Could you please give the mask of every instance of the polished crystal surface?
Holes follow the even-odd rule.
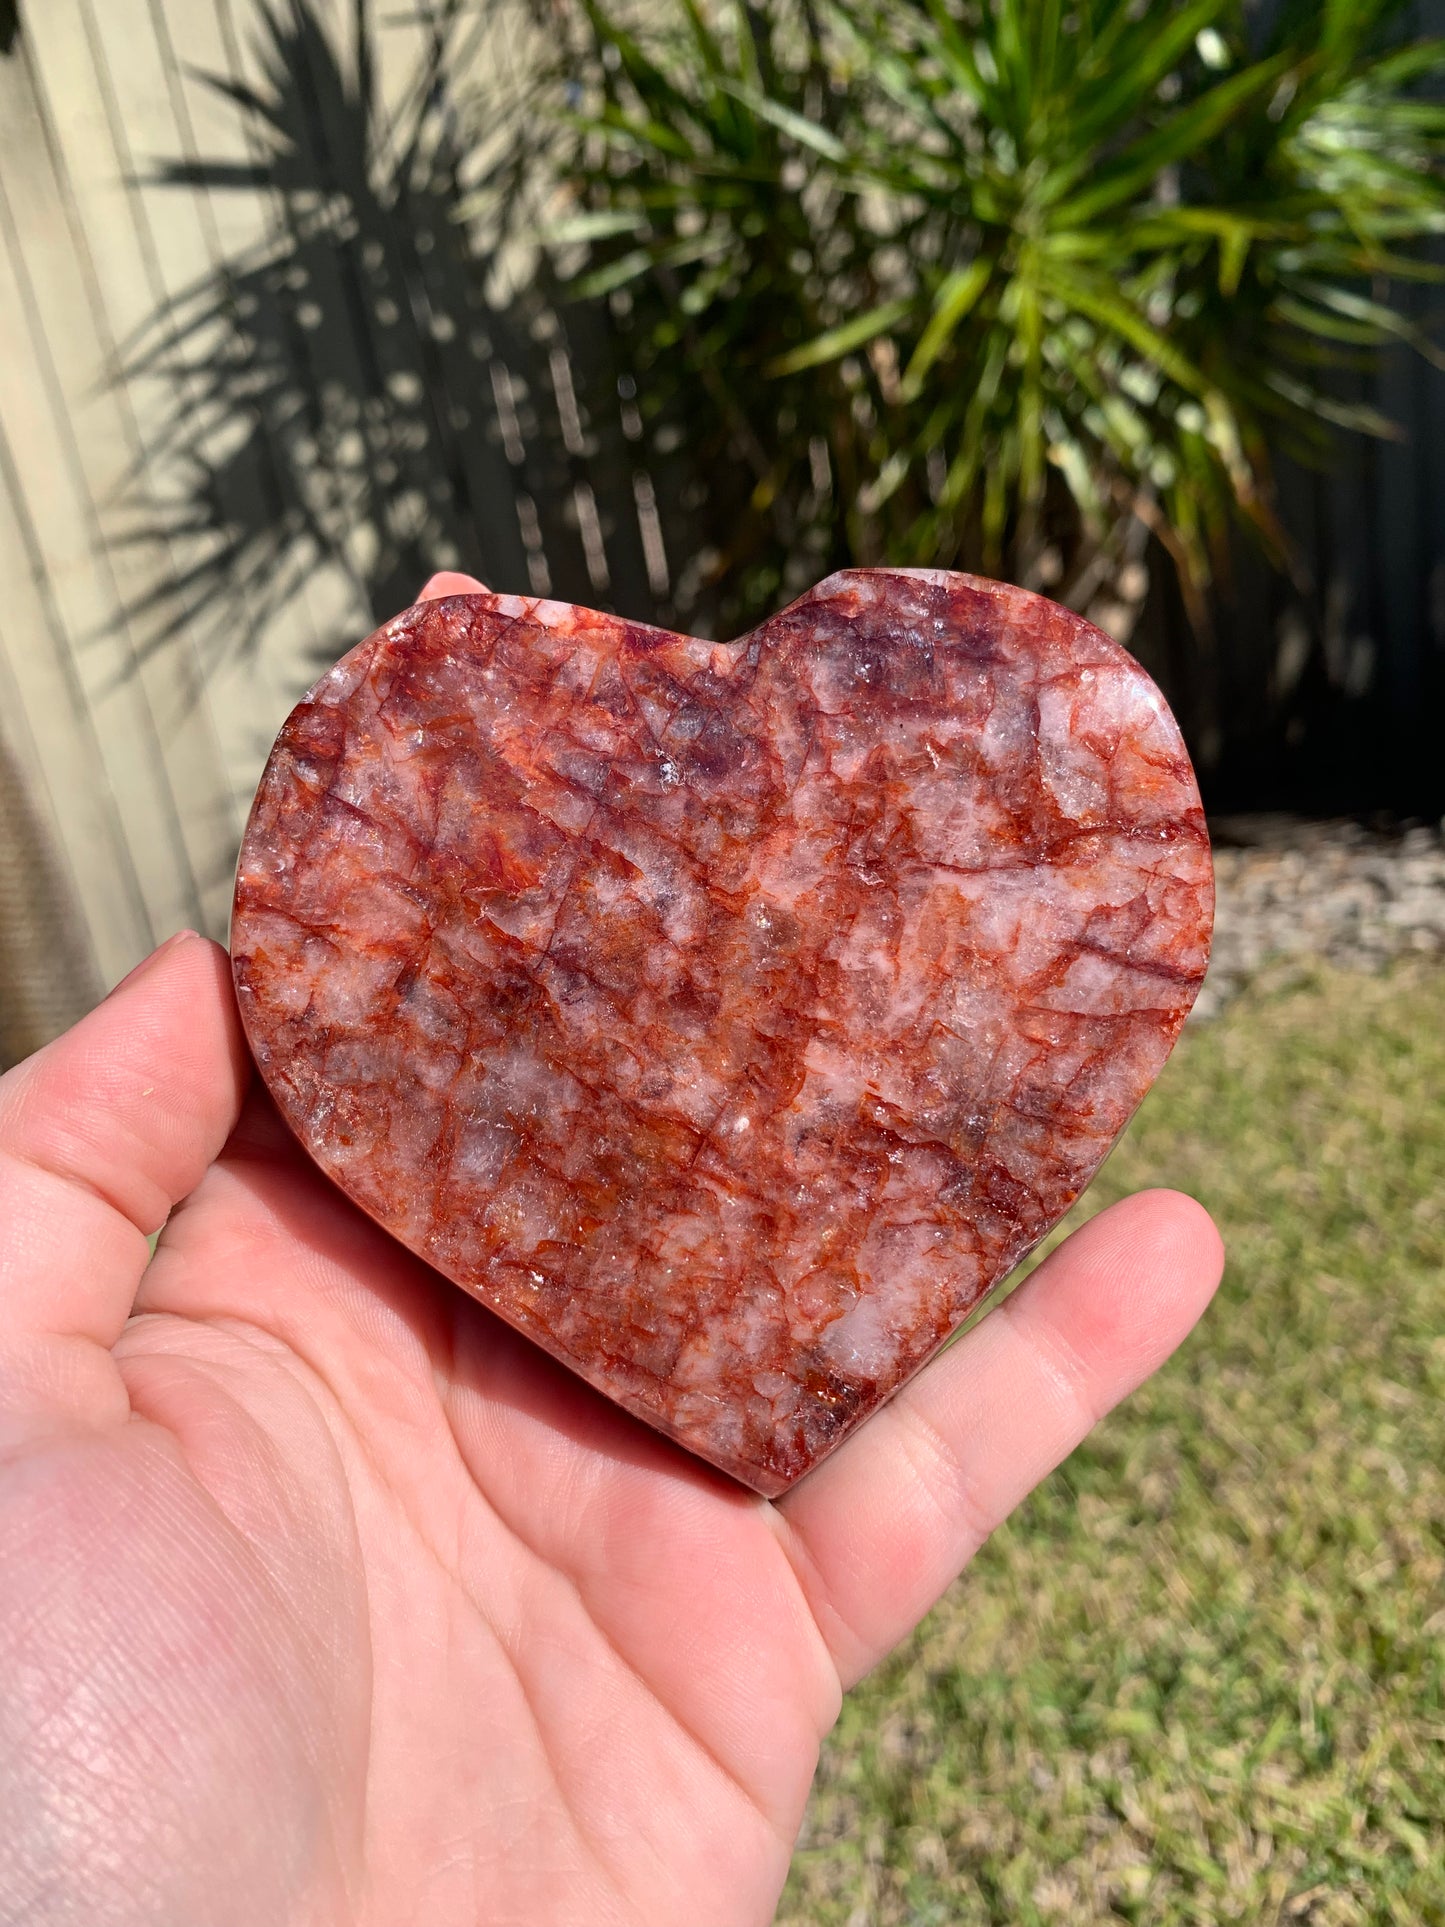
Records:
[[[285,724],[264,775],[242,851],[232,932],[236,983],[251,1047],[284,1116],[317,1163],[388,1231],[624,1407],[762,1493],[781,1493],[879,1406],[1060,1217],[1091,1177],[1166,1058],[1203,977],[1213,900],[1208,844],[1192,770],[1163,698],[1132,658],[1083,620],[1030,593],[954,573],[859,570],[834,576],[741,642],[718,646],[555,603],[483,594],[417,605],[361,643],[318,683]]]

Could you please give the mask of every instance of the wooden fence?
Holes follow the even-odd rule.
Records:
[[[185,922],[224,936],[234,850],[261,758],[284,713],[323,663],[407,601],[434,566],[465,566],[502,588],[544,590],[657,618],[697,605],[686,536],[689,474],[649,468],[628,383],[602,407],[577,372],[589,363],[586,317],[563,326],[515,265],[462,244],[457,216],[474,163],[457,134],[468,94],[504,99],[526,66],[535,17],[526,0],[460,6],[440,59],[446,0],[370,8],[364,0],[19,0],[0,3],[0,1058],[15,1058],[77,1014],[165,934]],[[1403,355],[1385,368],[1383,402],[1414,430],[1406,449],[1358,449],[1335,484],[1292,479],[1292,508],[1318,587],[1305,598],[1246,568],[1211,655],[1200,655],[1164,596],[1143,629],[1143,646],[1221,771],[1286,769],[1313,678],[1347,728],[1410,732],[1439,700],[1445,651],[1445,386]],[[1439,26],[1445,0],[1430,0],[1420,24]]]
[[[437,26],[346,0],[47,0],[24,8],[0,70],[0,1019],[0,1053],[13,1058],[73,1017],[169,931],[187,922],[224,937],[234,850],[262,756],[284,713],[323,663],[409,599],[434,566],[467,566],[498,585],[650,606],[668,582],[652,479],[630,460],[626,398],[601,426],[586,421],[556,318],[461,242],[454,218],[467,178],[440,83],[503,94],[525,61],[532,16],[508,0],[457,11],[444,62]]]

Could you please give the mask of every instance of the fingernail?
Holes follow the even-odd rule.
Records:
[[[175,933],[164,941],[151,953],[123,977],[107,994],[105,1001],[142,980],[170,953],[185,943],[196,940],[198,933],[188,928]]]
[[[485,586],[477,578],[455,571],[447,570],[434,573],[425,584],[418,595],[418,602],[461,594],[486,593]]]

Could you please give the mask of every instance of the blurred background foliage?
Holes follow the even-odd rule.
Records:
[[[574,0],[555,9],[556,53],[473,210],[499,194],[530,223],[538,178],[556,182],[537,237],[570,304],[607,300],[650,435],[666,444],[682,435],[709,484],[705,532],[724,625],[740,629],[832,567],[883,562],[967,567],[1043,589],[1127,634],[1146,585],[1139,564],[1151,534],[1173,563],[1196,629],[1208,630],[1207,590],[1232,519],[1250,523],[1280,566],[1295,559],[1275,508],[1274,453],[1321,459],[1336,429],[1400,433],[1376,408],[1343,398],[1331,376],[1391,340],[1438,352],[1391,294],[1400,281],[1439,276],[1421,247],[1445,227],[1445,110],[1427,91],[1445,72],[1445,42],[1391,45],[1396,0],[1292,0],[1269,21],[1233,0],[715,0]]]
[[[1319,568],[1335,558],[1306,474],[1329,466],[1343,436],[1398,441],[1411,427],[1379,404],[1381,349],[1442,366],[1434,304],[1445,261],[1445,39],[1421,36],[1396,0],[526,0],[537,32],[517,84],[499,88],[476,57],[497,9],[485,0],[432,0],[423,55],[381,108],[374,9],[357,0],[354,69],[304,0],[258,0],[260,81],[213,80],[247,128],[252,164],[198,157],[161,166],[155,181],[189,193],[265,195],[281,216],[266,245],[186,290],[133,347],[129,374],[169,379],[178,402],[137,483],[136,543],[217,534],[183,578],[161,578],[138,615],[155,647],[207,623],[223,649],[256,634],[322,561],[336,562],[377,621],[434,565],[467,564],[501,587],[540,590],[707,633],[737,634],[835,567],[879,563],[967,567],[1050,592],[1136,648],[1178,709],[1202,771],[1231,801],[1434,806],[1445,785],[1400,745],[1445,686],[1445,633],[1424,577],[1363,617],[1410,630],[1379,644],[1348,636],[1358,587]],[[1369,686],[1383,710],[1363,736],[1349,707]]]

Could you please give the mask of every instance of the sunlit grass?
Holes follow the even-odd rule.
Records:
[[[1189,1033],[1081,1212],[1147,1183],[1177,1184],[1205,1200],[1225,1230],[1231,1261],[1218,1303],[1185,1352],[1083,1448],[1002,1531],[902,1653],[851,1697],[829,1751],[779,1919],[789,1927],[1082,1923],[1424,1923],[1445,1921],[1445,970],[1421,963],[1380,978],[1335,974],[1261,982],[1215,1024]]]

